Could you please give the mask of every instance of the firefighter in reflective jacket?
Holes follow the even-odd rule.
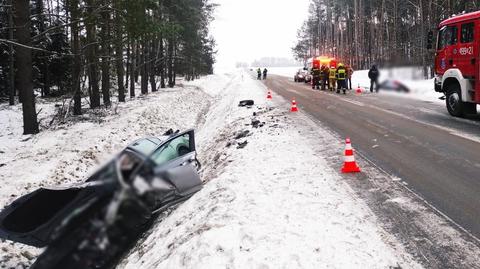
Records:
[[[345,67],[342,63],[340,63],[336,71],[337,85],[338,83],[337,93],[340,93],[340,90],[343,90],[343,93],[346,94],[347,85],[346,84],[347,75],[347,71]]]
[[[320,71],[319,67],[314,67],[311,72],[312,78],[312,89],[320,89],[321,69]]]
[[[337,71],[334,67],[330,67],[329,72],[329,87],[330,91],[334,91],[336,88],[336,71]]]
[[[322,90],[329,89],[329,69],[327,65],[322,65],[321,70],[322,88]]]

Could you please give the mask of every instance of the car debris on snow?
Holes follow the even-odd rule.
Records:
[[[253,100],[244,100],[239,102],[239,107],[251,107],[255,104]]]
[[[248,141],[243,141],[245,142],[239,142],[237,148],[238,149],[242,149],[246,147],[248,143]]]

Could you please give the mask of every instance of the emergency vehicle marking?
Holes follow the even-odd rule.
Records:
[[[459,51],[461,55],[473,55],[473,48],[471,45],[470,47],[466,47],[460,48],[460,51]]]

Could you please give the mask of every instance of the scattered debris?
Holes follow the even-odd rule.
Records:
[[[265,122],[262,122],[258,120],[255,119],[251,121],[253,122],[251,123],[252,127],[256,128],[263,127],[265,124]]]
[[[7,165],[4,163],[0,163],[0,167],[3,167]]]
[[[249,130],[246,130],[242,131],[236,134],[235,139],[237,140],[243,138],[244,138],[250,134],[250,131]]]
[[[246,139],[244,142],[238,143],[237,149],[242,149],[246,147],[248,143],[248,142]]]
[[[21,140],[21,142],[25,142],[30,140],[33,136],[31,135]]]
[[[174,134],[176,134],[180,132],[179,130],[175,131],[172,130],[174,129],[170,129],[164,133],[164,136],[170,136]]]
[[[250,107],[254,105],[254,101],[252,100],[244,100],[239,102],[239,107],[246,107],[244,106]]]

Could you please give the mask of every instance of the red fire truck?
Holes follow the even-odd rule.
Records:
[[[450,114],[457,117],[461,117],[470,114],[476,114],[477,110],[475,105],[480,104],[480,11],[475,12],[453,17],[440,23],[438,31],[437,46],[435,61],[435,91],[444,93],[446,97],[446,102],[447,108]]]

